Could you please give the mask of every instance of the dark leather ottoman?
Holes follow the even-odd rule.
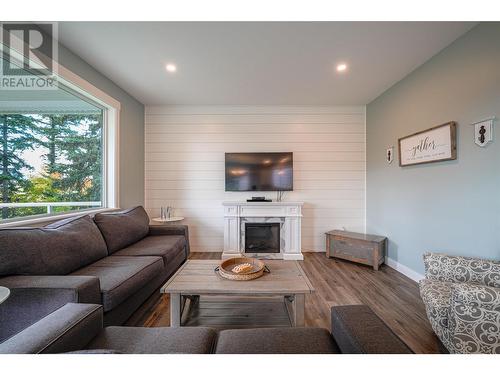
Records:
[[[389,327],[366,305],[346,305],[332,307],[331,312],[331,318],[332,334],[342,353],[347,354],[412,354],[411,349],[395,335]]]

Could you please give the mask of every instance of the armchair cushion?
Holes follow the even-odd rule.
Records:
[[[0,276],[19,275],[64,275],[70,273],[95,261],[107,256],[106,244],[99,230],[90,217],[86,215],[58,221],[42,228],[12,228],[0,229],[0,242],[2,246],[0,250]]]
[[[453,284],[452,290],[450,323],[451,339],[451,352],[467,354],[470,353],[479,353],[500,354],[500,288],[493,288],[472,284],[460,284]]]
[[[142,239],[149,233],[149,218],[146,212],[142,206],[138,206],[133,208],[117,212],[103,213],[99,213],[95,215],[94,220],[102,234],[107,245],[108,253],[111,254]]]
[[[439,281],[461,283],[465,283],[469,282],[492,287],[500,288],[500,262],[491,260],[482,260],[482,259],[434,253],[425,253],[424,256],[425,275],[427,279]]]

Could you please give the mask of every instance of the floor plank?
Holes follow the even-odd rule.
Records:
[[[325,253],[305,253],[305,259],[300,263],[316,291],[312,294],[306,296],[306,326],[330,328],[330,307],[335,305],[358,304],[365,304],[371,307],[384,322],[416,353],[438,353],[438,341],[430,326],[426,316],[424,307],[419,295],[418,284],[384,264],[379,271],[375,271],[369,267],[345,261],[330,259],[326,258]],[[156,291],[133,315],[126,325],[153,327],[168,326],[170,320],[168,295],[161,295]],[[191,259],[220,259],[220,253],[191,253]],[[216,321],[222,325],[222,321]]]

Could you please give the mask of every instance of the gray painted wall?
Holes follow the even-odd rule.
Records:
[[[124,208],[136,205],[144,205],[144,105],[138,101],[79,57],[63,46],[59,47],[59,62],[64,66],[117,100],[121,103],[119,144],[120,142],[120,156],[119,154],[120,166],[119,170],[120,180],[119,192],[120,198],[120,206]]]
[[[454,254],[500,259],[500,121],[496,121],[494,132],[494,142],[484,149],[474,145],[472,123],[493,115],[500,117],[500,23],[485,23],[477,26],[384,93],[367,106],[367,231],[389,236],[389,257],[419,273],[423,273],[422,254],[426,251],[437,251]],[[393,144],[397,151],[397,138],[453,120],[458,123],[458,160],[400,168],[396,159],[390,166],[385,162],[385,148]]]

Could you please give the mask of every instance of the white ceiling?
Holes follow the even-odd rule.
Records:
[[[147,105],[360,105],[368,103],[474,26],[471,22],[272,22],[148,22],[64,22],[59,24],[59,38],[63,44],[140,101]],[[346,61],[349,66],[349,71],[341,75],[335,72],[336,63]],[[174,62],[179,70],[174,74],[168,74],[165,69],[166,62]]]

